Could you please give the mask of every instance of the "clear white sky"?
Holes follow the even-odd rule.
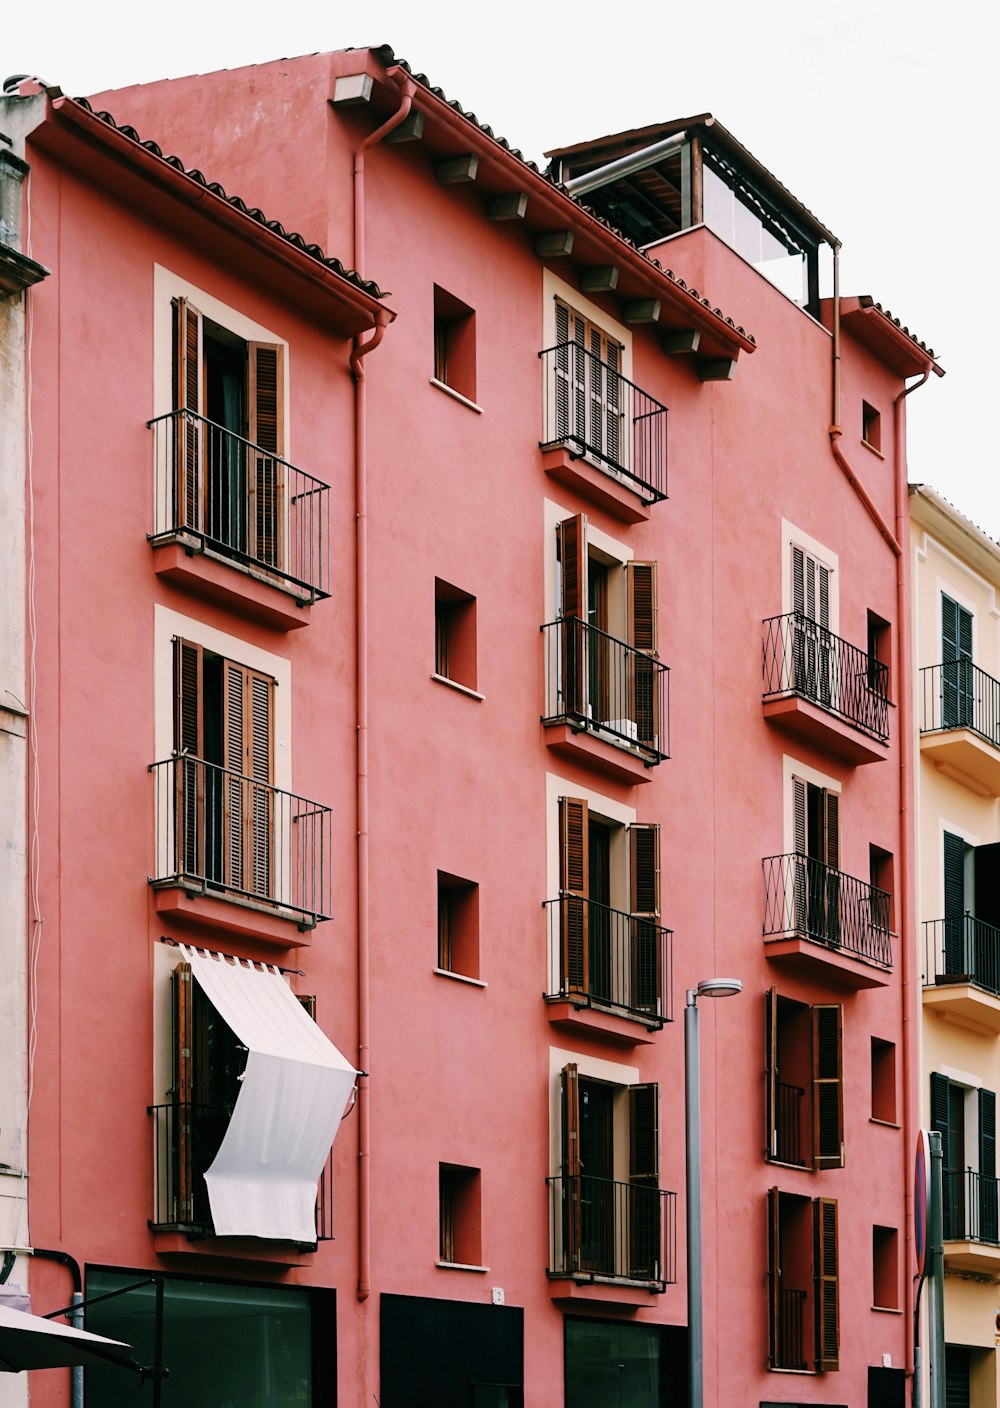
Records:
[[[281,0],[276,4],[186,0],[146,7],[141,0],[20,0],[5,7],[0,76],[28,71],[76,96],[139,82],[353,45],[386,43],[536,161],[548,147],[661,120],[710,110],[841,239],[843,292],[871,294],[936,351],[948,373],[910,396],[910,479],[929,482],[992,536],[1000,540],[1000,465],[992,417],[996,373],[986,352],[1000,321],[1000,281],[992,264],[1000,209],[992,158],[1000,9],[986,0],[830,0],[824,4],[766,0],[581,0],[559,4],[506,0],[495,6],[475,0],[371,0],[349,5],[340,0]]]

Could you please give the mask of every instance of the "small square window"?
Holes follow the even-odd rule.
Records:
[[[438,967],[446,972],[479,979],[479,892],[477,883],[438,870],[437,879],[438,950]]]
[[[470,401],[476,400],[476,364],[475,311],[446,290],[434,285],[434,345],[433,380],[449,387]]]
[[[869,447],[881,453],[880,412],[866,402],[862,404],[862,439]]]
[[[476,645],[476,598],[439,579],[435,579],[435,660],[434,671],[436,675],[475,690],[477,677]]]
[[[872,1105],[872,1118],[890,1124],[896,1124],[896,1049],[894,1043],[871,1037]]]
[[[481,1224],[480,1169],[442,1163],[439,1167],[439,1261],[452,1265],[477,1266],[481,1264]]]
[[[876,1308],[899,1310],[898,1229],[874,1225],[873,1230],[873,1304]]]

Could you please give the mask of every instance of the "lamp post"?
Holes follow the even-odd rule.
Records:
[[[685,1103],[688,1352],[688,1408],[703,1408],[702,1263],[700,1061],[699,1017],[697,1003],[699,997],[726,997],[740,993],[743,985],[739,979],[715,978],[702,981],[695,988],[687,990],[685,1016]]]

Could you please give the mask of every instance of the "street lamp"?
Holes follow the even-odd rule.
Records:
[[[725,997],[739,994],[743,988],[740,979],[714,978],[699,982],[695,988],[687,990],[685,1016],[685,1096],[687,1275],[688,1339],[688,1408],[703,1408],[702,1263],[700,1072],[700,1051],[698,997]]]

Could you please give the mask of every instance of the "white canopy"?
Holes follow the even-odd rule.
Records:
[[[138,1368],[129,1345],[0,1304],[0,1370],[11,1372],[46,1368],[114,1363],[134,1369]]]
[[[219,1235],[250,1236],[310,1243],[316,1240],[315,1213],[317,1182],[353,1090],[358,1073],[308,1015],[275,967],[225,959],[183,944],[179,947],[206,996],[249,1053],[234,1111],[217,1156],[205,1175],[215,1232]]]

